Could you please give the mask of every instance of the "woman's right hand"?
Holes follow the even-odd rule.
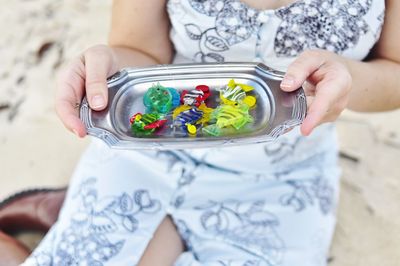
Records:
[[[103,109],[107,106],[108,96],[106,81],[108,77],[118,71],[118,65],[112,49],[104,45],[98,45],[88,49],[79,57],[74,60],[61,72],[57,82],[56,105],[56,110],[59,117],[67,129],[73,132],[80,137],[84,137],[86,134],[85,126],[79,117],[79,107],[85,93],[91,108],[98,111]]]

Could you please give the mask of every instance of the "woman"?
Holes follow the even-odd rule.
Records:
[[[82,263],[105,265],[172,265],[296,265],[325,265],[335,221],[334,213],[337,199],[339,172],[336,165],[336,146],[334,129],[331,124],[322,124],[334,121],[344,108],[360,111],[383,111],[400,107],[400,96],[396,79],[400,71],[400,55],[396,39],[400,22],[395,15],[400,11],[400,4],[396,0],[385,1],[380,0],[306,1],[240,1],[234,0],[134,1],[121,0],[114,2],[112,27],[109,46],[96,46],[87,50],[68,67],[60,79],[57,101],[57,112],[67,128],[82,138],[86,133],[75,108],[86,92],[91,107],[96,110],[102,110],[107,102],[106,78],[122,67],[194,61],[200,62],[219,61],[261,61],[274,68],[287,71],[280,88],[287,91],[294,90],[303,84],[308,97],[308,114],[299,130],[294,130],[273,144],[221,149],[205,149],[157,153],[112,151],[100,143],[94,143],[85,154],[75,173],[59,219],[45,239],[24,265],[50,265]],[[148,262],[158,257],[145,255],[165,251],[170,259],[160,262]],[[180,232],[165,239],[157,237],[174,232],[174,224]],[[134,215],[129,211],[136,207],[141,211]]]

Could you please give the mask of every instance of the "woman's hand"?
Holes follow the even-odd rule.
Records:
[[[307,99],[308,110],[307,115],[300,128],[302,134],[308,136],[314,128],[323,123],[335,121],[342,111],[346,108],[349,98],[350,91],[352,86],[352,78],[343,58],[331,52],[320,50],[310,50],[304,52],[290,65],[284,78],[281,84],[281,89],[285,91],[292,91],[303,86]]]
[[[105,108],[107,104],[108,98],[106,80],[109,76],[115,73],[118,69],[115,57],[111,48],[104,45],[100,45],[87,49],[82,55],[71,62],[61,73],[58,79],[56,98],[56,110],[58,115],[66,128],[73,132],[80,137],[86,136],[86,129],[79,117],[79,106],[84,95],[86,94],[90,107],[95,110],[101,110]]]

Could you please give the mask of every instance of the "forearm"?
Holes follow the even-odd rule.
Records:
[[[364,62],[360,62],[349,60],[345,62],[347,64],[353,78],[353,84],[350,96],[350,101],[348,107],[353,110],[365,112],[372,111],[383,111],[392,110],[400,107],[400,47],[398,44],[398,37],[400,34],[400,19],[399,15],[400,9],[400,1],[396,0],[386,0],[386,9],[383,28],[379,40],[375,46],[371,53],[371,60]]]
[[[158,59],[151,55],[139,50],[131,48],[124,47],[112,46],[113,53],[116,58],[117,65],[117,69],[120,69],[126,67],[141,67],[148,66],[165,63],[170,63],[168,62],[162,62]]]
[[[362,62],[351,60],[346,60],[346,63],[353,78],[353,83],[349,101],[348,108],[355,111],[366,112],[386,111],[395,109],[400,107],[400,64],[389,60],[381,59],[374,59],[367,62]]]
[[[114,0],[112,10],[112,20],[108,43],[112,48],[118,63],[118,68],[133,66],[147,66],[157,64],[166,64],[171,63],[173,55],[173,48],[169,38],[170,24],[166,8],[166,0],[151,0],[147,1],[133,0]]]

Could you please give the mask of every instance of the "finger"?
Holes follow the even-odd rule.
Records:
[[[107,104],[108,98],[107,81],[107,77],[110,76],[113,69],[113,60],[111,52],[107,49],[101,46],[90,49],[86,52],[84,56],[85,67],[86,81],[85,83],[86,87],[86,92],[89,104],[92,109],[97,110],[101,110],[105,108]]]
[[[79,136],[82,137],[86,135],[86,131],[84,125],[80,120],[78,110],[76,107],[77,103],[81,102],[83,95],[84,80],[83,76],[84,70],[84,66],[82,60],[76,59],[62,72],[57,80],[57,88],[55,104],[56,104],[56,111],[61,120],[65,126],[65,127]]]
[[[333,122],[334,121],[338,118],[339,114],[338,113],[329,111],[324,117],[324,118],[317,123],[314,127],[310,133],[311,134],[316,128],[325,123]]]
[[[62,117],[61,121],[62,121],[65,127],[71,131],[76,135],[79,137],[83,137],[87,135],[86,129],[83,123],[79,118],[79,107],[75,105],[74,107],[69,101],[65,101],[59,100],[56,105],[56,111],[59,116]]]
[[[309,107],[307,115],[302,124],[300,129],[302,134],[305,136],[309,135],[315,127],[319,125],[329,113],[337,98],[337,85],[332,83],[326,84],[321,83],[317,85],[317,92]]]
[[[302,53],[293,63],[291,63],[280,85],[282,90],[287,91],[292,91],[297,89],[302,86],[309,76],[313,74],[317,70],[324,64],[325,60],[318,51],[314,50],[310,50]]]

